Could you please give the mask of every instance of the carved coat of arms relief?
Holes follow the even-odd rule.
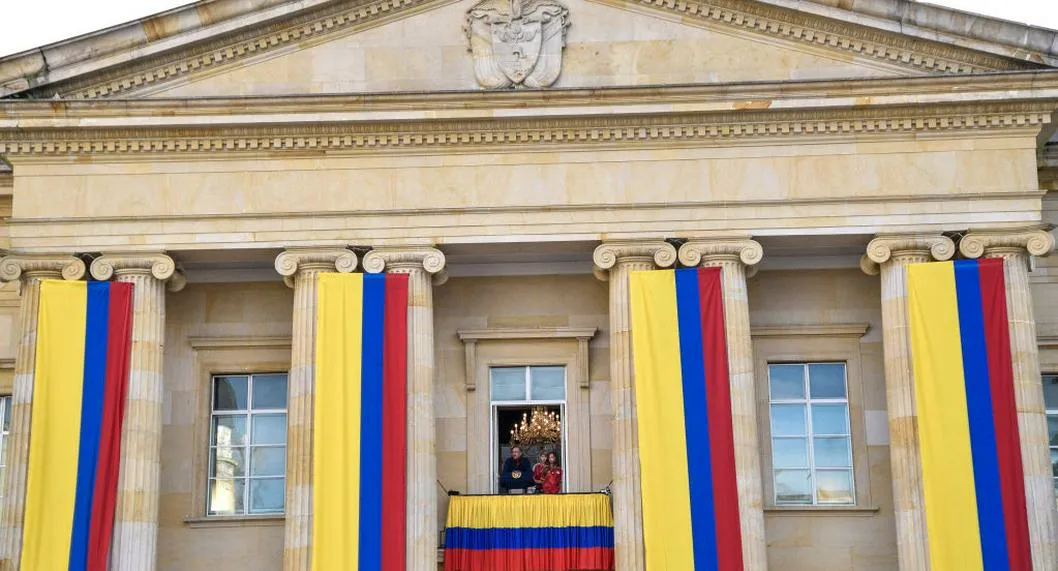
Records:
[[[562,54],[570,21],[568,8],[555,0],[483,0],[467,11],[466,28],[470,51],[473,55],[475,76],[481,86],[488,89],[497,89],[522,86],[532,88],[549,87],[559,78],[562,65]]]

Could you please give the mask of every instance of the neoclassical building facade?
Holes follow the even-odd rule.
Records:
[[[1033,569],[1058,569],[1058,264],[1050,259],[1058,216],[1058,145],[1051,144],[1058,101],[1058,32],[897,0],[511,0],[205,0],[167,13],[0,59],[0,331],[0,384],[4,474],[0,515],[0,569],[18,569],[22,533],[40,280],[112,280],[135,283],[132,359],[111,567],[123,571],[226,569],[309,571],[312,504],[312,419],[318,276],[328,272],[403,273],[409,276],[407,569],[438,569],[449,493],[495,494],[498,466],[520,417],[538,409],[559,414],[565,492],[611,490],[618,571],[644,570],[628,284],[631,271],[700,266],[722,267],[743,551],[747,570],[929,570],[908,334],[906,266],[933,260],[1004,258]],[[515,21],[531,33],[505,36]]]

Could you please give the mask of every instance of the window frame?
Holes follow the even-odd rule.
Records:
[[[569,383],[569,367],[565,364],[550,364],[534,363],[521,365],[497,364],[487,366],[488,386],[487,390],[489,407],[489,447],[494,459],[498,456],[499,447],[501,443],[496,440],[498,418],[497,413],[500,407],[559,406],[562,432],[561,438],[562,466],[565,474],[572,472],[571,454],[566,454],[569,441],[567,414],[570,388]],[[518,369],[525,369],[525,379],[526,399],[518,401],[500,401],[492,400],[492,374],[494,369]],[[532,400],[532,376],[531,372],[533,368],[563,368],[564,398],[561,400]],[[490,494],[498,493],[499,465],[494,461],[490,463]],[[563,485],[563,491],[568,490],[568,484],[564,480]]]
[[[269,371],[252,373],[218,373],[210,375],[209,388],[209,396],[210,400],[208,426],[206,488],[204,511],[207,517],[267,516],[285,514],[286,478],[286,457],[289,444],[287,440],[289,421],[289,371]],[[245,418],[247,443],[238,447],[244,450],[245,473],[241,476],[236,476],[230,479],[244,482],[243,497],[243,511],[234,513],[211,513],[212,485],[215,481],[227,478],[217,478],[214,474],[214,450],[219,448],[213,441],[214,418],[218,416],[241,416]],[[267,408],[257,409],[253,408],[253,396],[254,376],[285,375],[287,384],[287,407],[282,409]],[[215,384],[217,379],[225,377],[242,377],[247,378],[246,409],[216,410],[215,393]],[[256,480],[283,480],[284,508],[280,510],[260,511],[252,511],[251,498],[252,482]],[[284,419],[284,444],[252,444],[253,427],[254,416],[274,415],[282,414]],[[256,476],[252,474],[252,458],[255,448],[283,448],[284,462],[284,471],[283,475]]]
[[[868,442],[867,418],[864,389],[864,356],[861,342],[871,325],[867,323],[776,326],[755,326],[750,330],[753,342],[758,435],[764,510],[772,513],[796,515],[800,513],[854,513],[873,514],[880,511],[873,498],[870,458],[867,446],[888,446],[888,426],[880,426],[877,418],[874,427],[874,442]],[[854,504],[776,504],[774,491],[768,363],[824,363],[828,362],[845,362],[849,423],[851,440]],[[878,350],[872,359],[874,382],[883,388],[872,387],[872,395],[884,405],[884,374],[880,338],[876,343]]]
[[[768,375],[766,380],[769,392],[768,421],[770,439],[769,447],[775,439],[804,439],[806,443],[806,453],[807,465],[802,467],[770,468],[773,480],[777,469],[808,470],[811,480],[812,503],[784,502],[779,500],[774,484],[770,488],[772,503],[778,507],[827,507],[832,506],[847,507],[856,505],[856,474],[851,423],[851,408],[849,397],[848,363],[844,361],[818,361],[813,360],[792,362],[769,361],[767,365]],[[811,382],[809,373],[811,365],[842,365],[845,398],[813,398],[811,394]],[[771,397],[771,366],[801,366],[803,370],[803,378],[804,397],[800,398],[775,399]],[[816,472],[829,471],[846,471],[850,473],[851,503],[819,502]],[[795,405],[804,407],[805,434],[802,436],[770,435],[773,423],[772,412],[772,405]],[[813,425],[813,405],[824,405],[840,404],[845,407],[846,423],[847,431],[843,434],[831,434],[817,435]],[[849,460],[849,467],[820,467],[816,465],[814,444],[817,437],[822,438],[844,438],[847,444]],[[773,463],[774,455],[770,455],[769,458]]]
[[[1051,460],[1051,453],[1058,452],[1058,443],[1052,443],[1049,426],[1051,417],[1058,418],[1058,403],[1053,403],[1053,409],[1044,401],[1045,418],[1048,425],[1048,463],[1052,465],[1052,484],[1058,491],[1058,475],[1053,473],[1053,463]],[[1043,373],[1041,376],[1041,384],[1049,378],[1058,380],[1058,373]]]

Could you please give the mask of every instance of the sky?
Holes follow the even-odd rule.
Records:
[[[6,0],[0,12],[0,56],[16,53],[136,19],[189,3],[189,0]],[[932,0],[931,3],[1054,29],[1058,29],[1058,0]]]

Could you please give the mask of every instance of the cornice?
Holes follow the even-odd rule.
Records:
[[[91,71],[82,76],[37,87],[32,91],[42,98],[57,94],[68,99],[88,99],[138,96],[192,74],[214,69],[218,71],[246,61],[324,41],[331,36],[363,30],[447,4],[453,0],[356,0],[317,7],[261,25],[249,26],[212,39],[191,44],[100,71]],[[881,64],[930,74],[943,73],[961,74],[1008,70],[1041,69],[1043,65],[848,22],[844,22],[797,10],[745,0],[716,0],[669,2],[654,0],[593,0],[614,7],[661,12],[666,19],[675,19],[687,25],[727,28],[736,33],[748,33],[809,48],[834,51],[844,57],[858,57]]]
[[[128,64],[50,85],[50,89],[35,89],[42,95],[58,94],[63,98],[86,99],[135,96],[148,89],[209,69],[221,69],[241,62],[319,41],[335,35],[363,30],[450,3],[455,0],[355,0],[326,5],[266,24],[250,26],[208,41],[196,43],[158,55],[133,61]]]
[[[723,25],[743,31],[817,48],[822,47],[847,54],[926,73],[945,73],[962,74],[1004,70],[1045,68],[1042,64],[1011,59],[950,44],[913,37],[853,23],[831,19],[807,12],[748,0],[663,1],[655,0],[592,0],[600,3],[620,7],[642,7],[666,12],[677,17],[684,23],[692,25]]]
[[[642,144],[707,146],[780,138],[826,137],[840,139],[870,135],[918,135],[937,132],[951,137],[962,131],[979,136],[988,131],[1035,130],[1050,122],[1055,103],[1041,102],[999,102],[936,106],[910,106],[658,114],[494,119],[308,123],[182,128],[30,129],[0,130],[0,153],[10,158],[60,156],[72,154],[113,155],[141,155],[233,153],[264,153],[276,151],[352,152],[386,152],[400,150],[493,148],[498,147],[585,146]]]

